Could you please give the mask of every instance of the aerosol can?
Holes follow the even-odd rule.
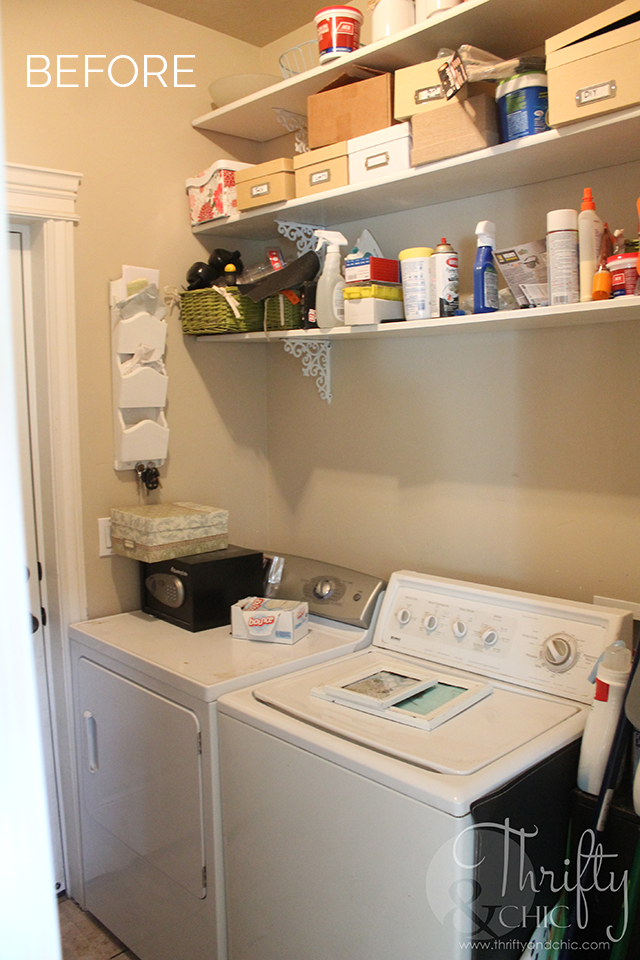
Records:
[[[442,238],[440,242],[435,248],[430,260],[430,297],[431,317],[447,317],[454,316],[459,306],[459,291],[458,258],[457,254],[446,238]]]

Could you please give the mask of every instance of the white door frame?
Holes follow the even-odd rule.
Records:
[[[74,210],[81,174],[6,162],[6,202],[9,225],[30,225],[35,357],[38,403],[36,414],[38,454],[43,474],[49,478],[38,493],[42,507],[42,565],[46,584],[49,650],[52,673],[52,703],[55,747],[59,767],[62,809],[63,840],[68,890],[81,891],[80,849],[71,701],[71,677],[68,646],[68,624],[87,618],[87,608],[82,523],[76,351],[73,232],[78,216]]]

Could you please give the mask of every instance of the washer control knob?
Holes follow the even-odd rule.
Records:
[[[396,613],[397,619],[399,624],[403,626],[409,623],[411,616],[410,611],[406,608],[402,608]]]
[[[430,633],[436,630],[438,626],[438,620],[435,615],[431,614],[425,616],[423,623],[425,630]]]
[[[543,656],[546,663],[552,670],[561,671],[569,669],[574,662],[576,653],[574,641],[569,637],[559,634],[554,634],[545,640],[543,648]]]
[[[467,631],[467,625],[461,619],[455,619],[452,624],[452,630],[455,637],[460,640],[466,635]]]
[[[496,630],[492,628],[487,628],[482,634],[481,638],[486,647],[492,647],[496,645],[499,639],[498,634]]]
[[[316,598],[320,600],[325,600],[330,596],[334,588],[334,585],[332,580],[328,578],[324,578],[317,581],[313,588],[313,593]]]

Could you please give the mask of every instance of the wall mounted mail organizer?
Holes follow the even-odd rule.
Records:
[[[163,360],[166,344],[167,326],[165,319],[166,310],[159,295],[159,271],[123,265],[123,277],[110,283],[115,460],[115,470],[135,469],[136,465],[142,462],[147,466],[159,466],[164,463],[168,450],[169,430],[164,411],[166,405],[168,381]]]

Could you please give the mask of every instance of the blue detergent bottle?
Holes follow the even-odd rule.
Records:
[[[493,261],[493,251],[495,247],[495,223],[487,220],[478,222],[475,232],[477,239],[477,252],[474,264],[473,279],[474,301],[474,313],[481,313],[494,312],[498,310],[498,282],[497,271]]]

